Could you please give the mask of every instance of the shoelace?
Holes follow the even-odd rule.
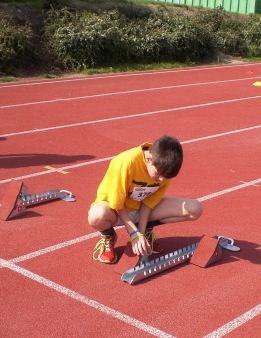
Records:
[[[151,247],[153,250],[153,244],[156,240],[157,238],[154,232],[153,231],[153,230],[148,229],[145,234],[145,236],[148,241],[149,243],[150,241]]]
[[[102,253],[105,252],[111,251],[111,238],[101,238],[99,242],[96,245],[94,249],[93,255],[93,259],[96,260],[98,260]],[[98,253],[97,257],[95,257],[97,252],[99,252]]]

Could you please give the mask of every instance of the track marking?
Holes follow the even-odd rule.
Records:
[[[191,67],[178,69],[174,69],[161,71],[145,71],[137,72],[119,73],[111,75],[112,74],[96,75],[79,77],[69,78],[63,78],[58,80],[54,79],[51,81],[47,80],[43,80],[40,82],[24,82],[8,85],[4,84],[0,84],[0,88],[4,88],[17,87],[25,86],[40,85],[61,83],[68,82],[87,81],[101,79],[106,79],[126,77],[141,76],[154,75],[170,73],[188,72],[192,72],[206,70],[212,70],[228,68],[236,68],[247,67],[260,66],[260,63],[257,62],[253,63],[244,63],[240,64],[222,65],[215,66],[209,67]]]
[[[261,304],[257,305],[257,306],[246,312],[242,315],[229,322],[218,329],[207,335],[202,338],[219,338],[223,337],[232,331],[241,326],[250,320],[257,316],[261,314]]]
[[[57,168],[57,170],[64,170],[76,168],[84,166],[98,163],[111,160],[114,156],[110,157],[109,157],[91,161],[89,161],[73,165]],[[0,184],[6,183],[11,181],[12,180],[21,180],[29,178],[43,175],[47,174],[51,174],[55,172],[56,171],[46,170],[48,171],[43,171],[36,173],[26,175],[3,180],[0,181]]]
[[[175,338],[175,337],[145,323],[135,319],[84,296],[70,289],[66,288],[47,279],[30,271],[15,265],[14,262],[16,263],[30,259],[52,251],[58,250],[64,247],[71,245],[96,237],[101,233],[96,232],[88,235],[77,238],[73,240],[67,241],[54,246],[31,253],[8,261],[6,260],[0,259],[0,268],[8,268],[26,277],[61,293],[109,315],[141,330],[149,333],[157,337],[164,338]],[[261,313],[261,303],[259,305],[247,312],[231,321],[220,328],[204,337],[205,338],[220,338],[242,325]],[[261,182],[261,177],[259,179],[249,182],[199,198],[200,201],[202,201],[235,191]],[[122,226],[116,228],[124,228]]]
[[[23,103],[15,104],[10,105],[0,106],[0,108],[4,109],[5,108],[12,108],[19,107],[36,105],[52,103],[63,102],[79,100],[89,99],[93,98],[110,96],[121,95],[137,93],[152,91],[164,90],[169,89],[180,88],[194,86],[207,85],[224,83],[241,81],[250,80],[249,78],[243,78],[241,79],[223,80],[217,81],[197,83],[186,84],[161,87],[148,88],[131,90],[125,91],[114,92],[98,94],[82,96],[77,97],[65,98],[60,98],[49,100],[40,101]],[[256,78],[260,79],[260,75],[259,77],[254,77],[250,79],[252,80]]]
[[[260,186],[257,184],[253,184],[253,186],[258,187]],[[241,181],[239,182],[241,183],[245,183],[247,182]]]
[[[245,188],[251,186],[256,186],[257,184],[261,182],[261,178],[259,178],[259,179],[248,182],[244,182],[243,184],[226,189],[218,192],[207,195],[198,199],[201,202],[206,200],[211,199],[215,197],[220,196],[224,194],[230,193],[237,190]]]
[[[133,326],[138,329],[146,332],[157,337],[164,338],[175,338],[175,337],[167,333],[145,323],[135,319],[131,317],[91,299],[72,290],[53,282],[52,281],[30,271],[0,258],[0,266],[5,267],[22,275],[26,277],[50,288],[73,299],[89,306],[108,315],[128,324]]]
[[[185,141],[182,141],[181,144],[186,144],[201,141],[208,140],[214,138],[230,135],[238,133],[252,130],[261,128],[261,125],[257,125],[255,126],[249,127],[236,130],[232,131],[226,132],[221,133],[207,136],[193,139]]]
[[[85,304],[114,317],[126,323],[159,337],[167,337],[176,338],[144,323],[134,319],[119,312],[103,305],[80,294],[55,283],[45,278],[40,276],[20,267],[13,264],[8,261],[0,259],[0,267],[5,267],[10,269],[14,271],[57,291]],[[228,323],[217,330],[204,337],[205,338],[215,338],[222,337],[233,330],[261,313],[261,303],[259,305],[242,315],[238,317],[234,320]],[[201,200],[205,200],[211,198],[222,195],[219,193],[214,193],[201,198]],[[254,185],[261,180],[261,179],[253,181],[244,184],[240,186],[242,186],[246,184],[250,185]],[[229,189],[223,190],[227,193],[238,189],[234,189],[234,190]],[[95,234],[90,234],[89,239],[93,235],[93,238]],[[185,143],[194,142],[190,140]]]
[[[29,260],[38,256],[58,250],[71,245],[85,241],[91,239],[100,235],[100,233],[98,232],[94,232],[72,240],[67,241],[33,252],[13,259],[9,260],[10,263],[16,263],[24,261]],[[261,178],[239,185],[217,192],[198,198],[200,202],[208,200],[216,197],[236,191],[250,186],[256,186],[254,185],[261,182]],[[120,227],[115,227],[116,231],[118,229],[124,228],[124,226],[118,226]]]
[[[210,139],[224,136],[242,132],[248,131],[260,128],[261,126],[261,125],[256,125],[258,126],[254,126],[237,130],[212,135],[194,139],[181,142],[181,144],[186,144]],[[66,170],[80,167],[94,164],[111,160],[115,157],[113,156],[109,157],[96,160],[83,162],[81,163],[76,164],[62,167],[61,168],[57,168],[56,171],[59,170],[63,171]],[[52,173],[55,171],[46,170],[48,171],[44,171],[27,175],[16,177],[11,178],[9,179],[1,180],[0,183],[1,184],[10,182],[12,180],[21,180],[29,178],[43,175]]]
[[[243,101],[255,99],[260,99],[261,95],[258,96],[248,97],[228,100],[211,102],[210,103],[196,104],[198,105],[185,106],[154,111],[138,114],[126,115],[118,117],[104,119],[88,121],[77,123],[57,126],[38,129],[29,130],[20,132],[6,134],[0,135],[0,137],[8,137],[21,135],[33,133],[50,131],[59,129],[75,127],[98,123],[111,122],[119,120],[133,118],[142,117],[150,115],[165,113],[183,110],[216,105]]]
[[[214,138],[221,137],[238,133],[243,132],[245,132],[261,128],[261,125],[256,125],[258,126],[254,126],[227,132],[216,134],[203,137],[189,140],[185,141],[182,141],[181,144],[186,144],[207,140]],[[115,157],[114,156],[103,158],[97,160],[89,161],[62,167],[61,168],[57,168],[56,170],[65,171],[69,169],[71,169],[89,165],[95,164],[106,161],[112,160]],[[47,170],[48,171],[43,171],[17,177],[13,177],[8,179],[0,180],[0,184],[8,183],[12,180],[23,180],[25,179],[52,173],[55,172],[55,171]]]
[[[44,168],[50,170],[60,173],[65,174],[67,174],[70,173],[63,170],[59,169],[49,166],[45,166]]]
[[[9,260],[9,262],[14,264],[20,262],[28,260],[42,255],[48,253],[61,249],[68,246],[83,242],[84,241],[91,239],[100,235],[99,231],[94,233],[91,233],[78,238],[61,243],[30,253],[13,259]],[[114,228],[117,229],[117,227]]]

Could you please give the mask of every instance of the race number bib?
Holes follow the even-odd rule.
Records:
[[[159,186],[155,186],[157,187],[135,187],[131,195],[130,194],[130,198],[136,201],[141,201],[159,189]]]

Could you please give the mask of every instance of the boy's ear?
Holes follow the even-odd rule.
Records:
[[[147,155],[146,153],[145,159],[147,163],[151,163],[152,161],[152,156],[149,152]]]

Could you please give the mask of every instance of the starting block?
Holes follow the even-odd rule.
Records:
[[[202,236],[201,240],[196,243],[178,250],[159,257],[153,260],[149,260],[147,256],[137,256],[132,253],[132,246],[130,242],[127,243],[125,250],[121,259],[113,271],[121,275],[121,280],[130,284],[134,284],[153,275],[157,274],[177,265],[187,262],[187,261],[193,264],[204,268],[222,259],[222,248],[232,251],[239,251],[240,247],[234,246],[234,241],[230,238],[223,236],[216,236],[212,237]]]
[[[27,187],[21,182],[12,180],[6,193],[3,198],[2,202],[0,205],[0,219],[7,221],[13,218],[20,217],[26,213],[26,207],[50,201],[52,200],[61,199],[68,202],[75,201],[75,198],[73,197],[71,192],[64,190],[52,190],[44,192],[39,193],[34,195],[29,194]]]

